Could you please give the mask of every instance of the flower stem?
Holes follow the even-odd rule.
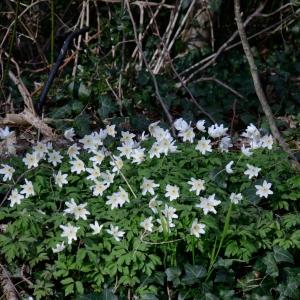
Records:
[[[226,216],[224,225],[219,245],[216,252],[215,253],[216,246],[216,242],[212,253],[210,263],[205,281],[207,282],[213,270],[214,265],[221,249],[221,248],[223,245],[224,240],[228,232],[230,220],[232,209],[232,204],[231,202]]]

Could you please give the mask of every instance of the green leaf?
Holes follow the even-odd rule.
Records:
[[[101,118],[105,119],[105,118],[109,117],[110,114],[115,112],[117,111],[117,107],[114,101],[107,95],[102,95],[99,97],[99,101],[100,107],[97,111]]]
[[[165,272],[167,276],[167,280],[171,282],[172,282],[175,287],[179,284],[180,284],[180,280],[179,277],[181,273],[181,272],[180,268],[176,267],[171,267],[167,269],[166,268]]]
[[[79,86],[78,93],[78,95],[79,99],[83,100],[89,97],[91,93],[91,91],[82,81]]]
[[[72,284],[67,285],[65,289],[65,296],[72,294],[74,291],[74,283],[70,283]]]
[[[83,294],[84,293],[84,289],[82,283],[83,282],[77,281],[75,283],[77,292],[80,294]]]
[[[118,300],[118,297],[109,289],[105,288],[101,294],[100,295],[98,299],[99,300]]]
[[[279,271],[274,257],[273,253],[269,252],[263,259],[263,262],[267,268],[266,271],[266,273],[272,277],[277,277],[279,275]]]
[[[294,263],[294,261],[293,257],[288,250],[286,250],[278,246],[275,246],[273,247],[274,257],[277,263],[281,262],[285,262]]]
[[[184,267],[185,271],[185,275],[182,280],[184,283],[189,284],[193,284],[200,281],[198,280],[206,276],[207,272],[207,271],[203,266],[199,265],[197,265],[185,264]]]
[[[85,113],[82,114],[78,116],[74,119],[74,128],[76,132],[79,136],[83,136],[89,133],[90,131],[90,125],[91,121],[89,115],[88,115]]]
[[[67,278],[66,278],[62,280],[61,281],[62,284],[65,285],[69,284],[74,282],[73,278],[69,277]]]
[[[299,286],[299,284],[292,282],[293,283],[283,284],[279,284],[278,288],[276,289],[279,291],[280,295],[280,297],[284,297],[284,298],[288,297],[295,300],[299,300],[300,296],[300,292],[298,288]]]

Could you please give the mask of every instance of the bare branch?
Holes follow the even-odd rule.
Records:
[[[257,96],[261,104],[264,114],[265,114],[269,124],[271,132],[282,148],[293,160],[296,167],[300,172],[300,164],[295,157],[291,151],[288,145],[282,137],[275,123],[273,115],[265,94],[260,81],[258,70],[254,60],[246,34],[242,20],[241,16],[240,7],[240,0],[234,0],[234,6],[235,18],[237,25],[239,34],[246,57],[248,61],[253,82]]]
[[[235,31],[229,39],[213,54],[197,63],[180,73],[180,76],[189,72],[193,69],[204,64],[204,65],[200,68],[191,73],[184,81],[186,83],[191,80],[194,76],[201,72],[205,69],[213,64],[217,59],[220,55],[227,47],[238,35],[238,31]],[[244,23],[244,26],[247,26],[252,19],[258,15],[263,10],[265,6],[267,1],[264,1],[258,8],[255,12],[248,17]]]
[[[194,81],[193,80],[193,84],[195,82],[208,81],[212,81],[220,85],[231,92],[232,93],[243,100],[246,100],[247,102],[247,98],[245,97],[237,91],[231,87],[227,84],[220,80],[214,77],[202,77],[198,79]]]
[[[154,85],[157,98],[160,103],[162,107],[171,126],[171,129],[174,136],[176,136],[176,133],[173,124],[173,119],[164,102],[160,94],[157,81],[156,78],[150,68],[147,60],[143,52],[138,38],[136,26],[131,10],[130,5],[128,0],[124,0],[132,23],[136,43],[141,54],[145,65],[152,79]]]

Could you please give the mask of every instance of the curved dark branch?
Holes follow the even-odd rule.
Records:
[[[47,81],[42,90],[39,101],[36,106],[36,111],[38,115],[40,115],[46,99],[46,97],[53,81],[59,69],[60,65],[61,65],[72,40],[80,35],[84,34],[85,33],[89,30],[89,27],[85,27],[83,28],[75,31],[69,34],[65,40],[61,49],[59,55],[55,64],[51,70]]]

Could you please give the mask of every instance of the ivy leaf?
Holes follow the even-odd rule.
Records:
[[[291,256],[290,252],[278,246],[275,246],[273,247],[274,257],[277,263],[282,262],[288,262],[294,264],[294,260],[292,254]]]
[[[96,299],[100,300],[118,300],[118,297],[109,289],[105,288],[100,295],[99,298]]]
[[[211,293],[206,293],[205,296],[205,298],[203,299],[208,300],[219,300],[219,298]]]
[[[85,112],[74,119],[74,128],[76,132],[79,136],[83,136],[89,133],[90,131],[90,125],[91,121],[89,115],[88,116]]]
[[[108,115],[117,111],[117,107],[115,103],[110,97],[106,95],[103,95],[99,97],[99,101],[100,107],[97,111],[100,117],[104,119],[110,116]]]
[[[263,258],[263,262],[266,266],[267,267],[266,272],[268,274],[272,277],[277,277],[279,275],[279,271],[274,257],[273,253],[270,252]]]
[[[290,282],[292,283],[284,284],[279,284],[278,288],[277,289],[279,292],[281,297],[285,298],[288,297],[292,299],[298,300],[300,297],[300,292],[298,288],[299,284],[298,284],[295,282]]]
[[[180,284],[180,280],[179,277],[181,273],[181,270],[177,267],[171,267],[167,269],[166,270],[165,272],[167,276],[167,280],[171,282],[172,282],[175,287]]]
[[[185,283],[191,285],[199,281],[199,279],[205,277],[206,273],[207,275],[207,270],[202,266],[201,265],[197,265],[185,264],[184,268],[185,270],[185,275],[182,280]]]

